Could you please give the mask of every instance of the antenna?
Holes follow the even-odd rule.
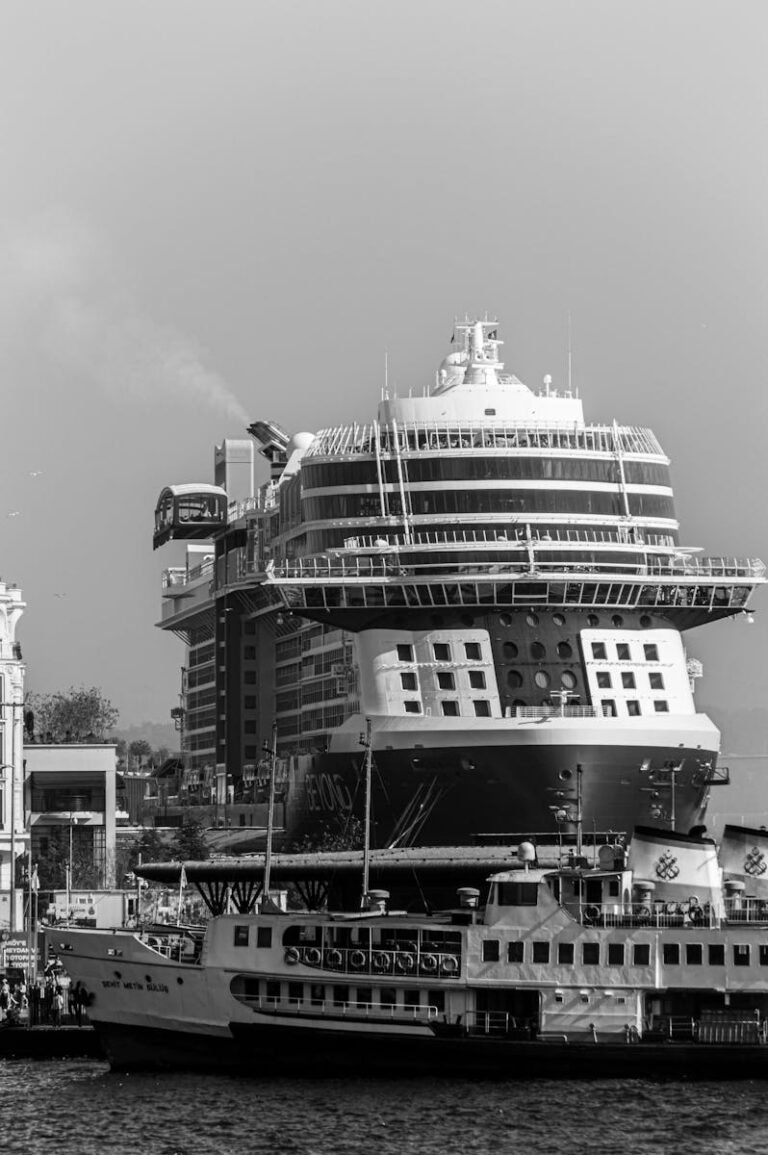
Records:
[[[384,352],[384,383],[385,391],[389,392],[388,391],[388,352],[386,349]]]
[[[568,326],[568,390],[569,394],[572,394],[572,330],[571,313],[569,308],[567,316]]]

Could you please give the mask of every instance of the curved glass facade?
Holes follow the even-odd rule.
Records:
[[[531,514],[579,514],[621,517],[626,514],[622,494],[579,490],[489,490],[408,491],[411,516],[462,516],[480,514],[506,514],[518,518]],[[302,518],[304,522],[359,519],[369,521],[382,516],[379,494],[336,494],[302,499]],[[630,516],[675,520],[673,498],[654,494],[638,494],[628,493]],[[388,498],[388,512],[396,517],[402,514],[399,494],[389,493]]]
[[[402,459],[403,474],[408,483],[492,480],[556,480],[621,484],[621,471],[617,460],[578,458],[496,456],[466,455]],[[305,464],[302,470],[302,486],[304,491],[366,484],[378,485],[378,473],[375,459]],[[623,465],[625,483],[672,487],[668,466],[655,462],[625,461]],[[398,484],[397,461],[387,460],[381,463],[383,481]]]

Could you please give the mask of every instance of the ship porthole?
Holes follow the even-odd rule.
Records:
[[[652,620],[650,616],[645,614],[640,617],[640,623],[641,627],[645,628],[649,628],[652,624]]]
[[[573,653],[571,645],[566,642],[560,642],[557,646],[557,653],[560,658],[565,659],[570,659]]]
[[[502,613],[499,618],[500,625],[504,627],[508,627],[512,625],[513,620],[512,615],[506,613]]]
[[[594,614],[589,614],[587,620],[588,625],[593,628],[599,626],[599,617]]]
[[[624,623],[624,618],[620,615],[617,614],[612,616],[612,625],[616,628],[621,628]]]
[[[551,679],[547,671],[537,670],[534,676],[534,680],[537,686],[543,689],[549,687]]]
[[[532,643],[530,649],[531,657],[535,660],[540,660],[546,657],[546,650],[543,644],[537,641]]]
[[[150,975],[145,975],[145,981],[147,984],[151,984],[152,980]]]
[[[523,685],[523,678],[520,672],[515,670],[511,670],[507,672],[507,685],[511,688],[518,688]]]
[[[184,979],[180,976],[177,977],[177,982],[179,985],[183,985]]]
[[[533,628],[539,625],[539,617],[535,613],[531,613],[526,616],[526,621],[529,626]]]
[[[572,671],[567,670],[562,672],[560,680],[561,680],[561,685],[566,689],[573,689],[577,683],[576,677]]]
[[[518,646],[512,642],[505,642],[503,645],[503,657],[508,660],[515,660],[518,656]]]
[[[122,972],[116,970],[116,971],[113,972],[115,977],[118,979],[122,979]]]
[[[556,626],[561,627],[565,626],[565,616],[559,613],[553,614],[553,621]]]

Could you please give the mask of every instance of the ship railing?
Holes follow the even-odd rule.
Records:
[[[698,1019],[687,1016],[664,1015],[652,1017],[649,1023],[649,1031],[656,1035],[660,1035],[671,1041],[692,1041],[704,1044],[724,1044],[765,1045],[768,1041],[767,1024],[754,1015],[750,1016],[748,1011],[730,1013],[722,1017],[716,1016]]]
[[[186,963],[199,963],[201,958],[203,934],[202,930],[190,932],[188,928],[153,928],[140,932],[139,938],[147,946],[158,954],[170,961]]]
[[[517,718],[533,718],[531,719],[560,717],[581,718],[602,717],[602,713],[597,707],[567,704],[552,706],[541,705],[537,706],[520,706],[511,708],[512,715]]]
[[[437,1019],[439,1013],[438,1008],[432,1005],[420,1006],[409,1006],[393,1003],[360,1002],[349,1000],[338,1001],[312,997],[307,997],[254,996],[236,995],[238,1001],[255,1010],[263,1010],[275,1013],[304,1014],[309,1010],[313,1014],[322,1014],[334,1017],[362,1017],[383,1020],[396,1020],[406,1022],[428,1022]]]
[[[505,450],[564,451],[590,454],[651,456],[664,462],[668,460],[654,434],[647,428],[606,425],[592,425],[575,428],[573,422],[532,424],[493,422],[487,420],[483,422],[458,422],[454,424],[422,422],[398,423],[397,430],[388,425],[356,424],[321,430],[307,451],[305,458],[337,459],[354,455],[393,454],[408,455],[450,450]]]
[[[728,922],[763,924],[768,923],[768,901],[741,895],[737,897],[725,897],[725,917]]]
[[[286,949],[286,962],[292,964],[299,963],[320,970],[356,975],[384,976],[393,975],[400,977],[417,976],[431,976],[445,978],[459,978],[461,971],[461,954],[457,943],[456,949],[447,950],[437,944],[432,948],[414,942],[375,946],[371,948],[359,946],[344,948],[327,947],[323,951],[319,947],[305,946]]]
[[[527,1016],[520,1016],[501,1011],[476,1011],[467,1013],[462,1021],[465,1032],[470,1035],[479,1035],[525,1039],[534,1039],[538,1037],[538,1023]]]
[[[530,540],[539,545],[543,543],[550,547],[562,544],[575,545],[619,545],[640,550],[645,547],[658,548],[674,551],[677,547],[671,535],[644,534],[642,539],[631,540],[628,530],[554,529],[530,527],[530,536],[518,524],[515,529],[500,524],[498,529],[458,530],[444,529],[429,531],[414,530],[408,542],[403,535],[384,532],[376,535],[352,536],[344,539],[343,550],[369,550],[377,553],[385,549],[415,548],[422,545],[451,547],[456,545],[519,546]]]
[[[720,920],[717,912],[709,902],[702,903],[692,898],[681,902],[654,900],[647,903],[582,903],[578,911],[579,920],[583,925],[601,928],[641,927],[660,928],[677,928],[697,930],[719,926]]]

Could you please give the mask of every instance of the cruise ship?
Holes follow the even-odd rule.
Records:
[[[247,827],[262,820],[265,786],[274,765],[284,846],[348,834],[363,811],[363,761],[371,750],[372,840],[378,847],[500,842],[526,837],[568,840],[581,833],[629,832],[638,823],[660,823],[685,832],[703,823],[710,788],[728,779],[718,762],[720,732],[693,700],[701,665],[686,647],[691,630],[724,617],[744,614],[766,570],[759,560],[707,557],[680,542],[667,457],[650,429],[586,422],[580,398],[546,378],[537,393],[504,369],[497,320],[457,322],[450,349],[430,385],[397,397],[384,391],[375,420],[290,436],[273,422],[254,422],[251,440],[217,446],[214,484],[169,486],[156,507],[155,546],[177,538],[188,541],[187,564],[165,573],[162,627],[180,635],[188,647],[179,717],[184,728],[185,766],[179,791],[188,802],[215,803],[219,825]],[[254,446],[270,461],[270,480],[257,491],[253,485]]]

